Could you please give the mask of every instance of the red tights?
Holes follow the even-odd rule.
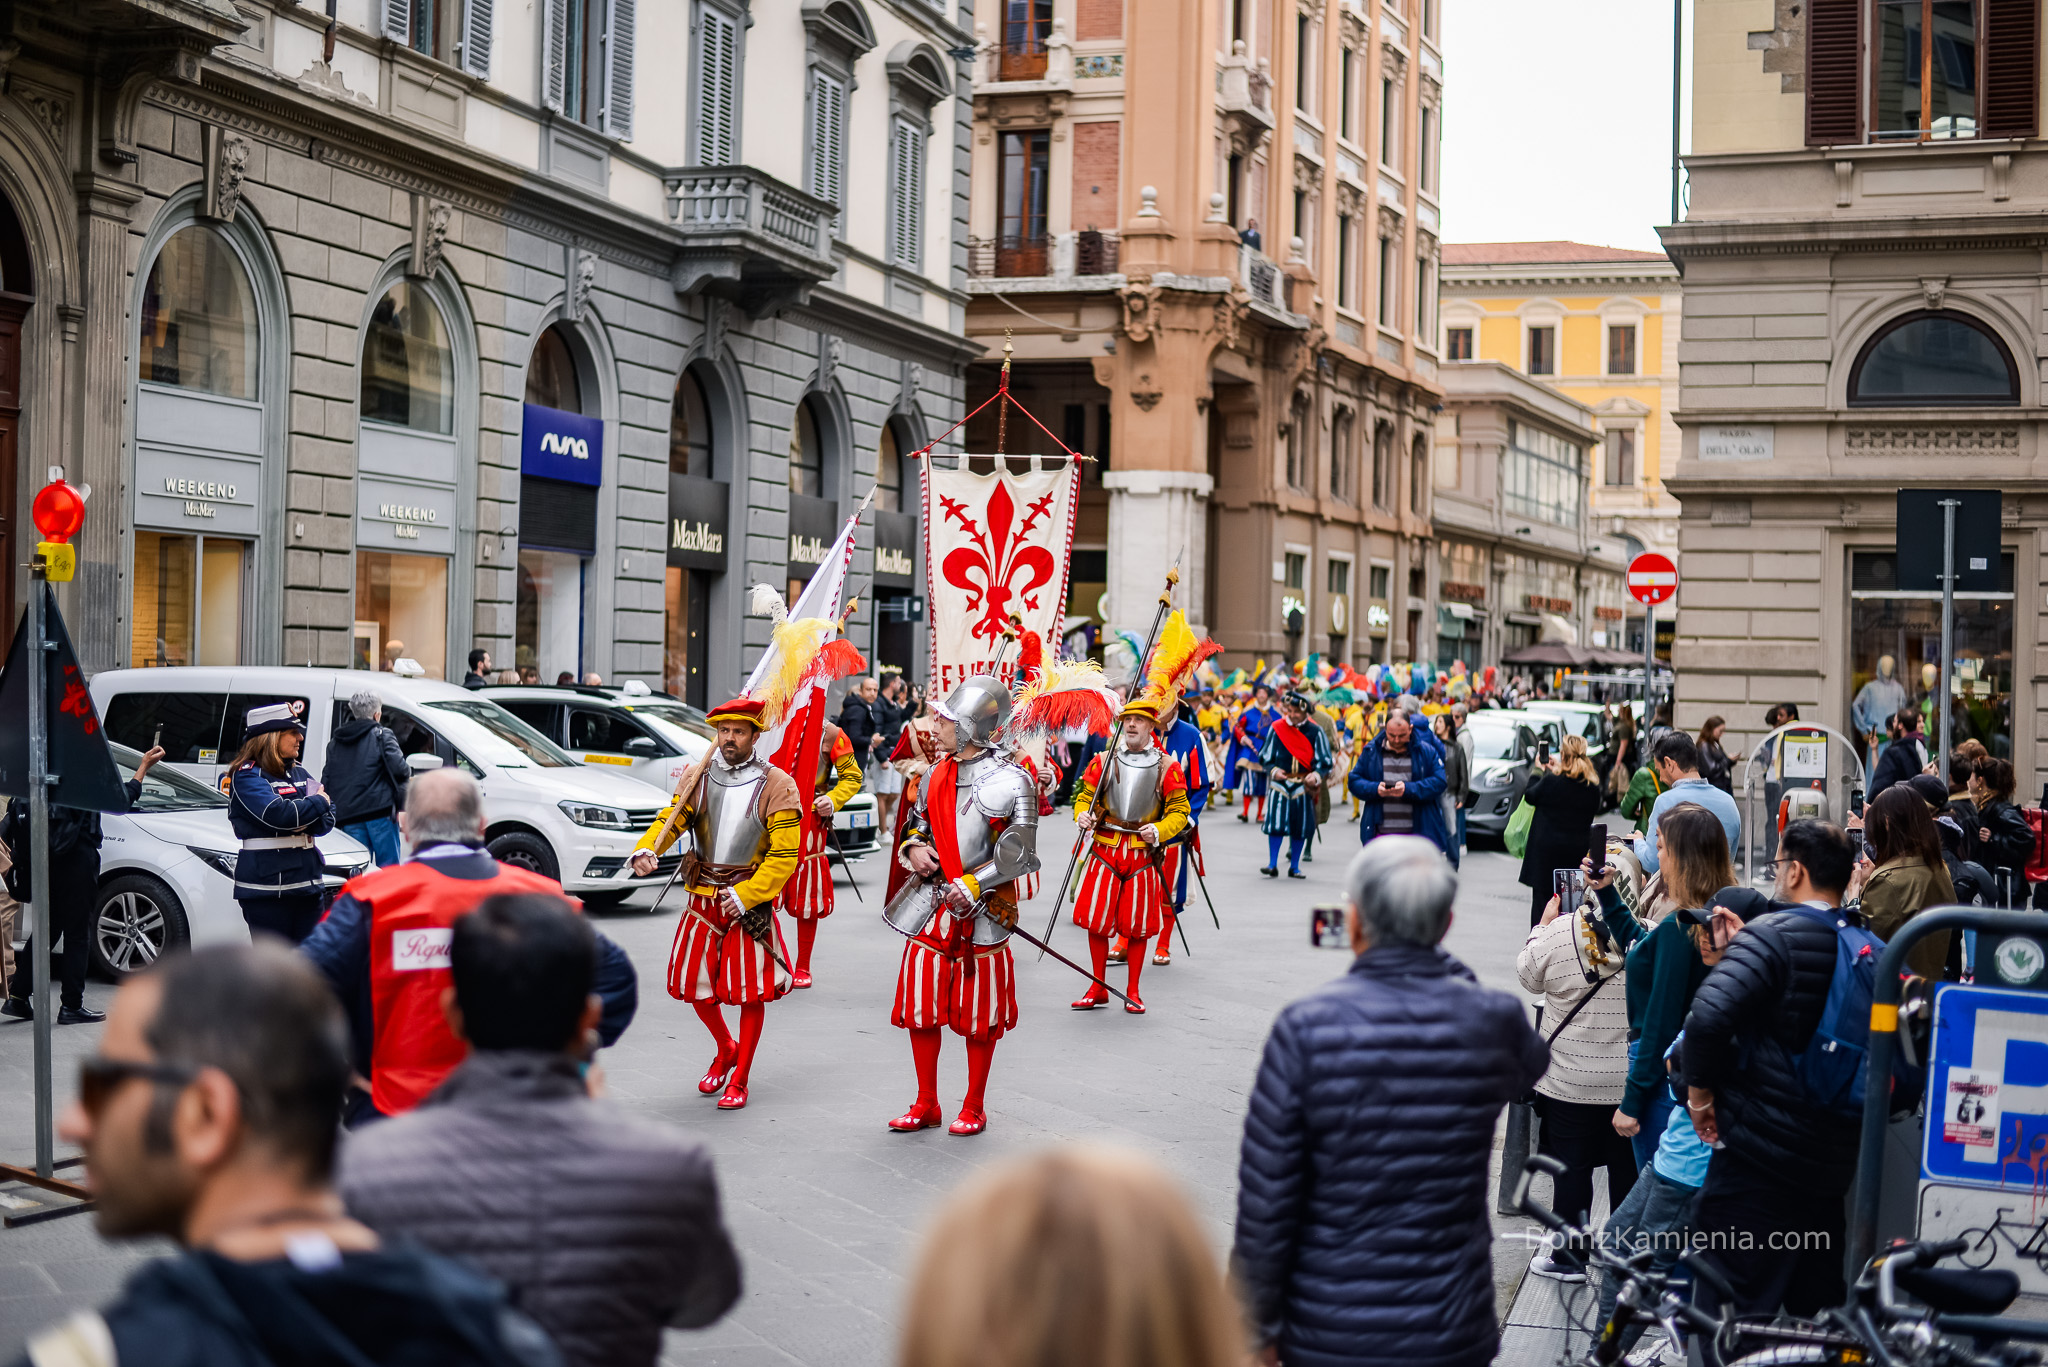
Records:
[[[937,1077],[942,1035],[941,1027],[911,1028],[909,1032],[918,1085],[915,1107],[930,1108],[938,1106]],[[970,1039],[965,1040],[968,1059],[968,1085],[962,1110],[980,1113],[985,1110],[985,1090],[996,1041],[991,1039]]]
[[[1150,938],[1128,937],[1126,945],[1127,995],[1134,999],[1139,999],[1139,981],[1146,958],[1146,948]],[[1092,964],[1096,977],[1106,980],[1110,942],[1109,937],[1090,932],[1089,939]],[[1107,1001],[1107,994],[1099,987],[1090,986],[1089,995],[1100,1001]]]
[[[820,922],[814,918],[805,919],[801,918],[796,921],[798,943],[795,970],[804,973],[809,973],[812,952]]]
[[[700,1001],[694,1004],[697,1013],[717,1044],[720,1059],[732,1056],[736,1046],[736,1061],[730,1081],[745,1088],[762,1033],[765,1019],[765,1002],[744,1003],[740,1008],[740,1028],[737,1044],[727,1027],[720,1004],[714,1001]]]

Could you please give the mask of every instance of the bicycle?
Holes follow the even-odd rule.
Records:
[[[2002,1235],[2018,1257],[2031,1259],[2043,1272],[2048,1272],[2048,1215],[2033,1225],[2006,1222],[2005,1217],[2013,1208],[1999,1208],[1991,1226],[1964,1230],[1958,1238],[1969,1246],[1958,1255],[1958,1260],[1965,1268],[1978,1269],[1986,1268],[1997,1254],[1997,1236]],[[2010,1232],[2015,1229],[2028,1230],[2028,1237],[2021,1241]]]

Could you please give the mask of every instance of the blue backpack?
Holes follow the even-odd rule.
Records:
[[[1879,960],[1885,947],[1883,939],[1835,912],[1801,905],[1781,908],[1828,925],[1836,935],[1836,958],[1830,986],[1817,1027],[1805,1048],[1792,1055],[1792,1065],[1809,1101],[1820,1109],[1842,1117],[1861,1117],[1864,1106],[1870,1024]],[[1905,1063],[1901,1054],[1895,1050],[1892,1071],[1892,1105],[1918,1096],[1921,1073]]]

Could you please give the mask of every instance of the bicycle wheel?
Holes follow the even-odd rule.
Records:
[[[1979,1271],[1993,1262],[1997,1249],[1995,1235],[1991,1229],[1976,1228],[1963,1231],[1959,1237],[1968,1242],[1968,1247],[1956,1258],[1963,1267]]]

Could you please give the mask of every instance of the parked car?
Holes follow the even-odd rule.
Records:
[[[1466,722],[1474,741],[1474,760],[1469,782],[1473,797],[1467,820],[1468,835],[1501,836],[1510,815],[1530,782],[1539,740],[1547,743],[1551,754],[1560,749],[1564,732],[1558,717],[1527,710],[1481,709],[1470,713]]]
[[[702,711],[633,681],[622,687],[574,685],[538,686],[504,685],[475,690],[478,695],[491,698],[587,764],[615,766],[671,794],[687,768],[715,744],[715,731]],[[863,790],[835,815],[833,843],[842,853],[858,858],[879,846],[876,799]]]
[[[663,805],[664,793],[631,775],[583,765],[548,738],[493,701],[451,683],[398,674],[291,667],[172,667],[107,671],[94,676],[90,687],[110,739],[141,751],[157,740],[166,749],[165,765],[205,786],[220,789],[242,741],[244,714],[253,706],[287,701],[301,709],[308,728],[303,763],[316,776],[322,769],[329,736],[348,716],[349,696],[367,687],[383,700],[383,718],[406,754],[432,754],[471,773],[483,787],[489,823],[486,840],[494,857],[560,881],[566,890],[591,905],[614,905],[642,886],[663,884],[682,856],[673,850],[649,878],[634,878],[628,862],[633,846]]]
[[[1604,717],[1605,708],[1598,704],[1551,699],[1527,702],[1522,710],[1558,718],[1565,734],[1581,735],[1587,743],[1589,756],[1600,768],[1610,739]]]
[[[166,765],[158,765],[144,777],[141,795],[132,812],[102,814],[101,874],[93,922],[91,957],[97,971],[117,980],[146,967],[171,949],[205,943],[247,941],[248,931],[231,889],[239,845],[228,818],[228,800],[222,793]],[[323,881],[328,895],[372,864],[371,853],[348,835],[335,830],[315,840],[324,864]],[[133,777],[142,755],[126,745],[109,745],[124,780]]]

